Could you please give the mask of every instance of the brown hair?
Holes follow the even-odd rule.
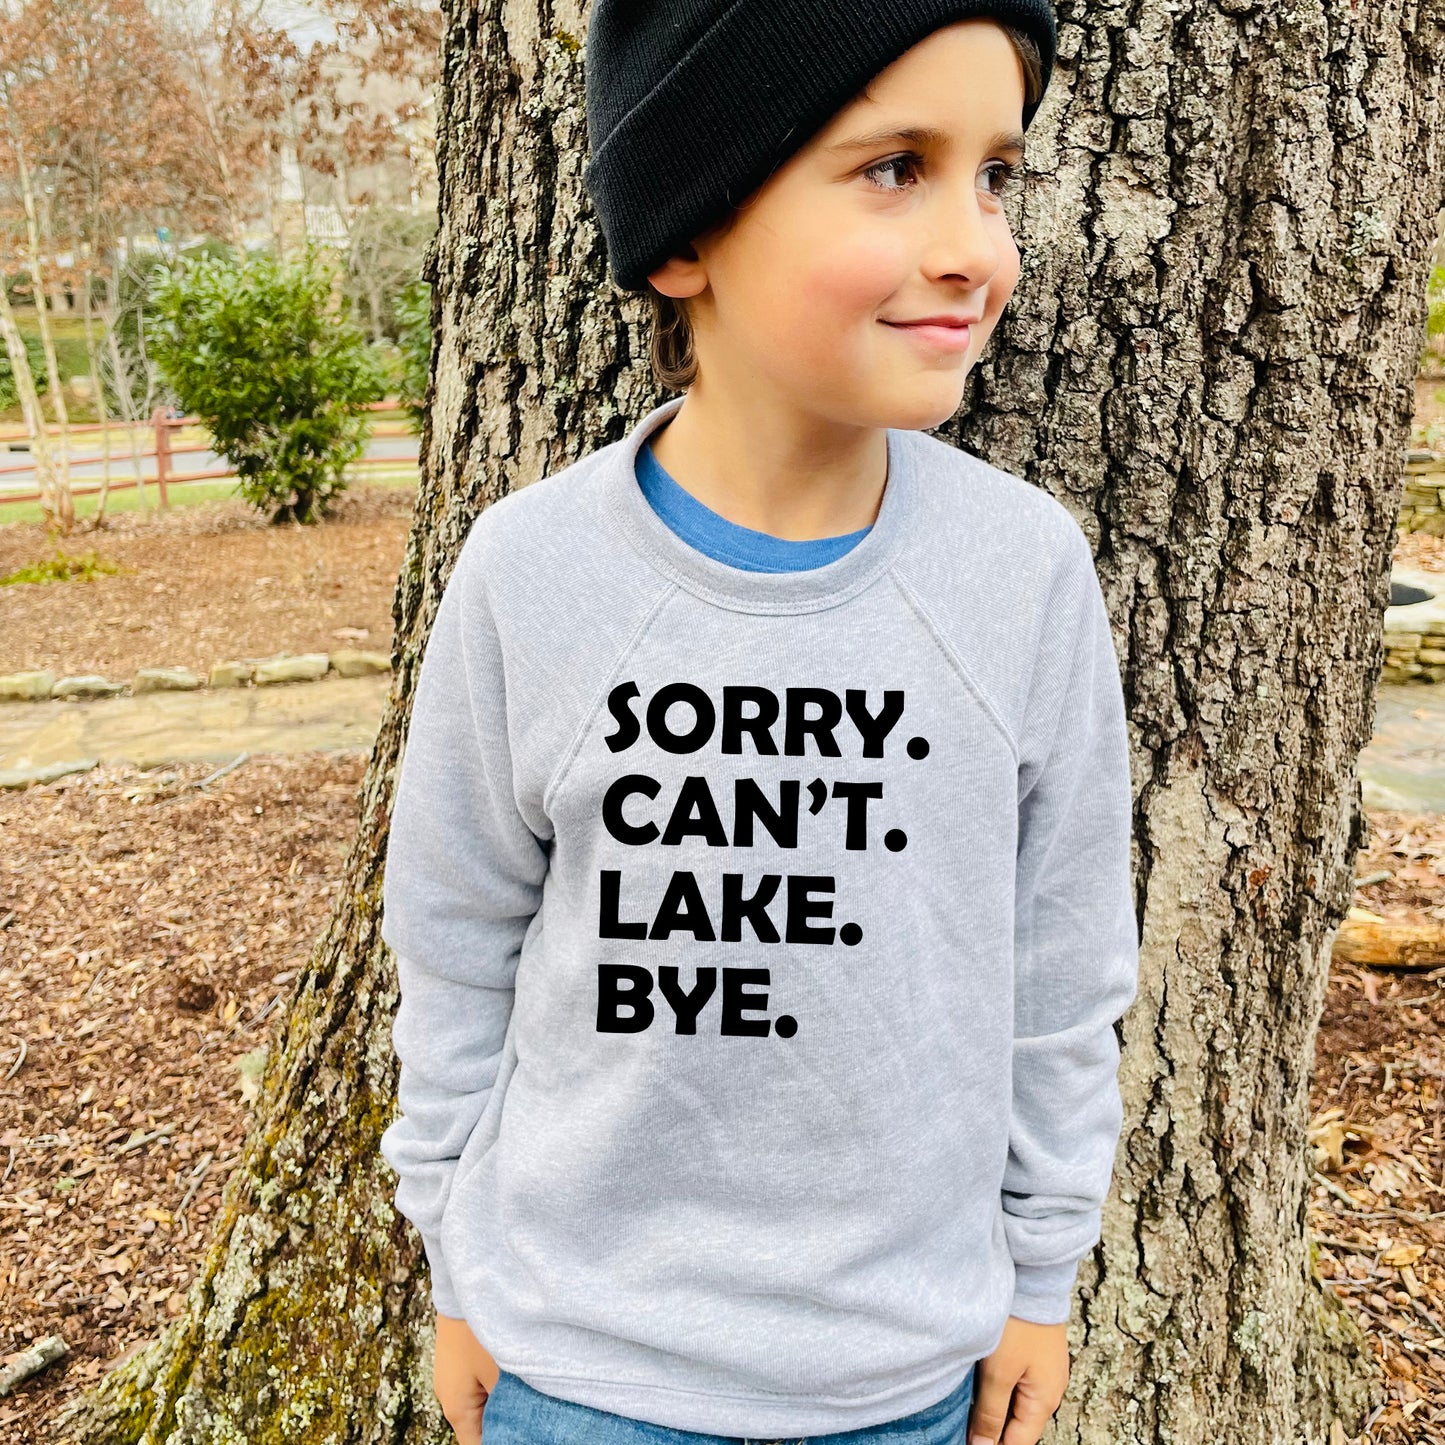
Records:
[[[696,379],[698,366],[691,323],[685,298],[673,298],[660,292],[648,281],[646,291],[651,308],[650,359],[654,378],[659,388],[685,392]],[[1043,88],[1041,56],[1036,42],[1025,32],[1000,23],[1018,55],[1024,74],[1026,105],[1041,100]],[[859,94],[868,97],[866,85]]]

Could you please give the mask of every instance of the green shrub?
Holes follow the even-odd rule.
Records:
[[[1428,306],[1426,336],[1420,359],[1420,369],[1435,371],[1445,364],[1445,267],[1433,266],[1427,284],[1427,296]]]
[[[182,406],[208,426],[217,449],[236,468],[240,494],[261,510],[271,509],[274,521],[314,522],[346,484],[345,468],[362,454],[370,428],[364,408],[384,395],[383,369],[360,331],[352,324],[345,298],[333,299],[335,273],[310,252],[286,263],[263,251],[233,260],[213,256],[182,264],[155,291],[157,324],[151,336],[152,353]]]
[[[400,331],[400,373],[398,379],[398,394],[411,419],[413,430],[420,431],[424,415],[426,390],[429,377],[432,343],[430,286],[419,279],[407,287],[398,300],[396,308]]]
[[[37,393],[44,394],[48,387],[48,374],[42,345],[38,336],[24,335],[23,339]],[[19,395],[7,349],[0,343],[0,411],[7,411],[19,405]]]

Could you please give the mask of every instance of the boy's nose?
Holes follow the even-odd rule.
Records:
[[[919,268],[932,277],[955,277],[974,287],[980,286],[992,276],[1005,259],[1004,242],[1008,238],[1005,226],[1002,240],[998,223],[990,224],[975,193],[955,194],[930,206]]]

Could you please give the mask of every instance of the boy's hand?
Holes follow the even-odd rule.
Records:
[[[1035,1445],[1063,1398],[1069,1375],[1070,1363],[1067,1339],[1067,1323],[1039,1324],[1009,1316],[998,1348],[978,1363],[967,1438],[971,1445]]]
[[[497,1364],[473,1334],[466,1321],[437,1314],[434,1366],[434,1391],[460,1445],[481,1445],[484,1407],[489,1394],[496,1384],[499,1373]]]

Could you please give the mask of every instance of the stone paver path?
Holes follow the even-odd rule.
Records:
[[[1373,737],[1359,759],[1363,802],[1370,807],[1425,812],[1445,812],[1445,684],[1389,684],[1378,687]]]
[[[383,675],[268,687],[154,693],[92,701],[0,704],[0,774],[89,760],[153,766],[172,761],[230,760],[243,751],[251,753],[370,748],[392,680]],[[1445,813],[1445,684],[1381,685],[1377,695],[1375,733],[1360,762],[1364,801],[1370,807]]]
[[[243,752],[256,753],[370,748],[391,683],[389,674],[266,687],[154,693],[83,702],[58,701],[0,704],[0,771],[17,771],[83,759],[151,766],[173,761],[228,760]]]

